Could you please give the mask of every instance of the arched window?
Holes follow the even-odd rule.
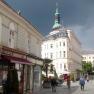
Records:
[[[10,23],[9,28],[10,32],[9,37],[9,46],[10,48],[14,48],[15,46],[15,28],[14,23]]]

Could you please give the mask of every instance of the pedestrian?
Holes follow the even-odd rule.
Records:
[[[87,78],[86,79],[88,83],[89,81],[89,76],[87,74]]]
[[[83,90],[84,90],[85,81],[83,77],[81,77],[79,81],[79,83],[82,91]]]
[[[51,78],[51,84],[52,92],[56,92],[56,87],[57,83],[55,78]]]
[[[70,84],[71,84],[70,80],[70,76],[68,74],[67,79],[67,84],[69,90],[70,88]]]

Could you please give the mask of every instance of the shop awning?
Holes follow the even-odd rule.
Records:
[[[68,71],[63,71],[63,74],[70,74],[70,72]]]
[[[9,56],[3,55],[3,59],[8,60],[12,63],[25,64],[29,64],[29,65],[33,62],[31,62],[26,59],[16,57],[12,56]]]

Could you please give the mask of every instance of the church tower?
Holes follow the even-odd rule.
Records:
[[[56,3],[56,8],[55,17],[54,24],[52,28],[53,30],[58,29],[61,27],[60,18],[60,14],[58,10],[58,5]]]

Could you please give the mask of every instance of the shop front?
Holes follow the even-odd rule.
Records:
[[[17,94],[31,94],[32,90],[30,82],[31,80],[29,79],[33,79],[31,77],[32,74],[31,69],[31,65],[32,63],[26,59],[26,54],[24,53],[18,53],[17,51],[11,50],[10,52],[10,49],[4,49],[4,50],[2,49],[0,57],[0,94],[5,94],[5,92],[8,92],[8,94],[14,93]]]

